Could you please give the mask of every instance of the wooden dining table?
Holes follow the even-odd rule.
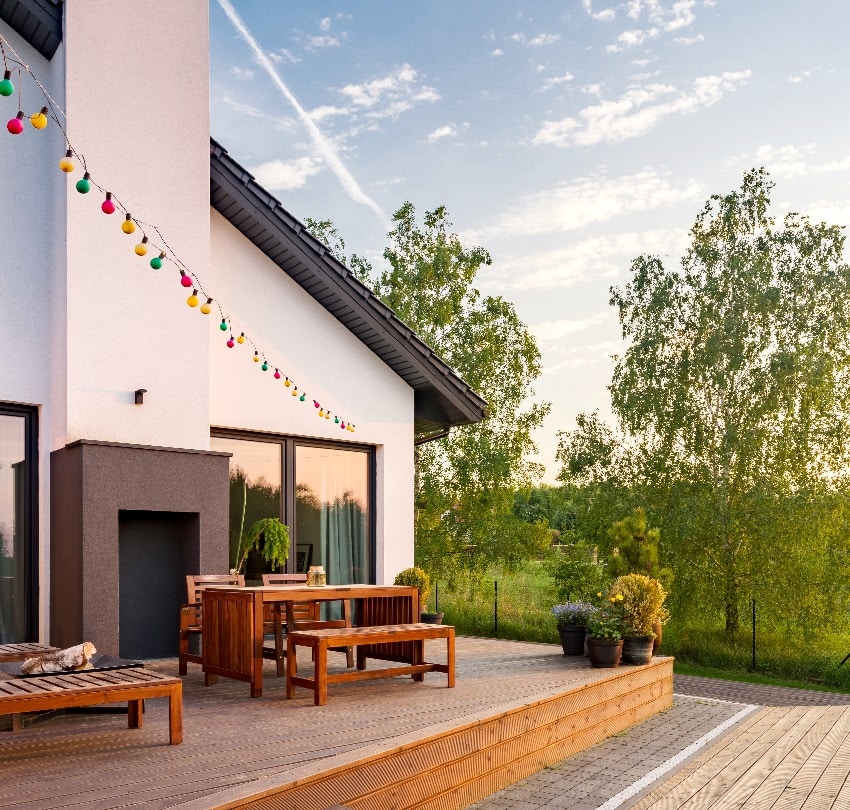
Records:
[[[202,633],[202,666],[208,686],[222,676],[249,682],[252,697],[261,697],[263,678],[264,604],[289,606],[287,613],[291,615],[291,605],[300,602],[325,602],[346,601],[353,605],[352,626],[373,626],[407,624],[419,621],[419,597],[417,587],[360,584],[315,586],[289,584],[251,587],[218,587],[205,589],[202,593],[203,626]],[[390,644],[365,645],[358,657],[358,666],[365,667],[366,657],[409,664],[421,659],[421,642],[395,642]]]

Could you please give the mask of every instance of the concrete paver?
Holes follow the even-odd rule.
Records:
[[[674,680],[674,700],[672,708],[470,806],[466,810],[563,810],[611,810],[628,808],[653,788],[734,727],[759,706],[789,706],[850,705],[850,694],[824,692],[759,685],[692,676],[675,675]]]

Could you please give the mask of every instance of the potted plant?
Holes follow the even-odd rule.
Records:
[[[290,543],[288,527],[275,517],[258,519],[249,529],[244,538],[240,537],[240,541],[237,550],[237,565],[230,573],[242,573],[251,549],[257,549],[273,568],[279,568],[285,565],[289,555]]]
[[[622,659],[625,663],[640,664],[649,663],[654,651],[653,644],[662,624],[668,619],[669,615],[664,605],[666,593],[659,580],[643,575],[633,573],[618,577],[614,582],[609,593],[621,601],[624,627],[624,643]]]
[[[600,592],[597,597],[603,598],[603,603],[587,620],[587,645],[588,655],[592,667],[615,667],[619,664],[622,652],[624,627],[622,604],[622,597],[616,594],[610,594],[605,598]]]
[[[394,580],[394,584],[419,588],[420,616],[420,621],[425,623],[442,624],[443,613],[431,613],[427,611],[427,599],[430,592],[430,577],[422,568],[416,566],[399,571]]]
[[[588,602],[578,601],[568,601],[568,602],[554,606],[551,611],[555,617],[564,655],[583,655],[585,646],[586,626],[591,615],[596,612],[597,608]]]

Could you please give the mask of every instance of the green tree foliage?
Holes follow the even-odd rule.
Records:
[[[842,262],[843,230],[791,213],[778,225],[768,213],[772,185],[764,169],[746,172],[740,190],[712,196],[696,219],[681,270],[667,270],[658,256],[641,256],[632,261],[630,283],[611,290],[611,304],[617,307],[627,351],[617,361],[610,389],[613,409],[626,435],[640,451],[632,457],[639,475],[652,485],[663,516],[664,536],[675,538],[676,582],[693,596],[721,603],[729,635],[738,630],[740,605],[749,595],[781,596],[774,582],[800,582],[789,598],[796,599],[803,613],[814,608],[798,592],[820,584],[845,599],[846,561],[830,574],[823,561],[838,559],[836,527],[846,525],[844,500],[835,501],[833,477],[847,465],[850,433],[847,406],[850,384],[850,269]],[[596,454],[596,464],[607,464],[605,456]],[[815,540],[819,526],[828,529]]]
[[[452,229],[444,206],[425,213],[419,224],[413,204],[405,202],[393,217],[394,226],[384,253],[386,267],[375,277],[368,262],[344,255],[345,246],[329,221],[307,220],[316,237],[328,241],[338,257],[356,268],[360,276],[406,323],[488,403],[489,416],[482,423],[454,428],[448,437],[416,447],[416,561],[434,576],[446,576],[459,569],[482,571],[493,562],[512,566],[549,545],[549,533],[545,523],[527,523],[515,516],[513,508],[515,490],[531,486],[543,470],[528,459],[535,449],[531,433],[542,424],[549,404],[526,404],[533,396],[532,382],[540,374],[540,355],[536,342],[510,302],[499,296],[484,296],[473,284],[479,270],[492,262],[489,253],[481,247],[465,247]]]
[[[628,574],[638,574],[659,579],[667,586],[670,578],[670,572],[660,568],[658,548],[661,534],[659,527],[649,528],[646,512],[643,507],[637,507],[629,515],[613,524],[608,531],[609,540],[613,546],[606,562],[606,566],[611,577],[615,578]]]

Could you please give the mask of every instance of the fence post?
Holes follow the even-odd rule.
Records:
[[[435,613],[439,613],[438,598],[438,582],[439,581],[435,580],[435,588],[434,586],[435,594]]]
[[[756,601],[753,597],[752,602],[752,670],[756,671]]]
[[[498,580],[494,580],[494,637],[498,639]]]

